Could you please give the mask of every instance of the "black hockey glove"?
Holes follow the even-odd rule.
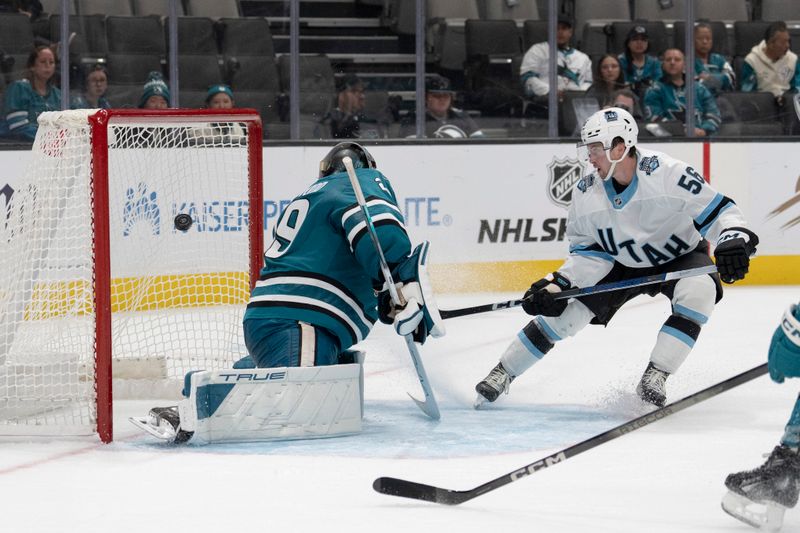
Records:
[[[523,309],[527,314],[534,315],[551,316],[549,317],[559,316],[563,313],[567,306],[567,299],[556,300],[554,297],[558,292],[571,287],[570,281],[558,272],[554,273],[534,283],[523,296],[523,301],[522,305]]]
[[[748,229],[737,227],[733,227],[724,230],[720,235],[714,253],[717,268],[722,281],[729,284],[744,278],[749,269],[750,256],[754,254],[759,241],[757,235]]]

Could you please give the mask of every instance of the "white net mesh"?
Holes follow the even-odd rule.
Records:
[[[243,122],[182,122],[178,119],[136,123],[128,119],[108,125],[108,170],[112,314],[112,351],[115,394],[177,395],[183,375],[189,370],[226,368],[245,354],[241,330],[242,314],[249,295],[248,180],[247,124]],[[94,432],[96,422],[95,389],[94,239],[92,217],[91,130],[87,121],[90,111],[43,113],[26,180],[12,193],[6,225],[0,228],[0,434],[77,434]]]

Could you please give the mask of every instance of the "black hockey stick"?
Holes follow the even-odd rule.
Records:
[[[385,494],[449,505],[457,505],[499,488],[561,462],[600,445],[643,427],[754,379],[768,372],[767,362],[754,368],[637,418],[520,468],[472,489],[460,491],[440,488],[429,485],[388,477],[377,478],[372,485],[375,491]]]
[[[658,274],[581,288],[576,288],[563,291],[555,295],[554,299],[562,299],[582,296],[659,283],[682,278],[717,273],[716,265],[710,265],[701,267]],[[523,303],[522,299],[508,301],[450,310],[440,310],[441,317],[445,319],[515,307]]]

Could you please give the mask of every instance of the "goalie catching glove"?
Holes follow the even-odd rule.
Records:
[[[424,241],[401,263],[396,267],[393,273],[398,293],[402,295],[406,302],[405,306],[400,306],[393,301],[385,283],[384,288],[378,295],[378,309],[381,322],[393,325],[398,334],[404,336],[411,334],[414,341],[423,344],[428,336],[439,337],[446,335],[445,327],[434,298],[427,272],[429,241]]]
[[[744,278],[749,269],[750,256],[755,254],[759,240],[756,234],[746,228],[734,227],[723,230],[719,237],[714,252],[716,264],[721,280],[728,284]]]
[[[781,320],[781,324],[775,331],[770,345],[768,357],[768,368],[771,379],[778,383],[782,383],[786,377],[800,377],[800,305],[792,305],[784,314]]]
[[[567,299],[556,300],[554,296],[558,293],[571,287],[570,281],[558,272],[554,272],[539,280],[532,285],[524,295],[522,305],[523,309],[527,314],[534,315],[539,315],[551,317],[559,316],[563,313],[567,306]]]

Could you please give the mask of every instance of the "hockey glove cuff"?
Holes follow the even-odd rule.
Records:
[[[571,287],[571,281],[557,271],[534,283],[523,296],[523,301],[522,305],[523,309],[527,314],[534,315],[539,315],[552,317],[561,315],[567,307],[567,299],[555,300],[554,295],[562,291]]]
[[[749,269],[750,256],[755,254],[759,240],[756,234],[746,228],[735,227],[724,230],[720,235],[714,253],[716,264],[721,280],[728,284],[744,278]]]
[[[768,357],[768,368],[771,379],[778,383],[782,383],[786,377],[800,377],[800,305],[792,305],[784,314],[781,321],[781,325],[775,331],[770,345]]]
[[[444,336],[446,332],[445,326],[438,309],[427,272],[427,264],[430,242],[424,241],[414,249],[407,259],[398,265],[393,273],[393,277],[400,282],[395,285],[407,304],[401,307],[392,302],[389,290],[384,290],[379,295],[379,316],[382,322],[393,324],[398,334],[405,336],[411,333],[415,342],[424,343],[428,336],[439,337]]]

